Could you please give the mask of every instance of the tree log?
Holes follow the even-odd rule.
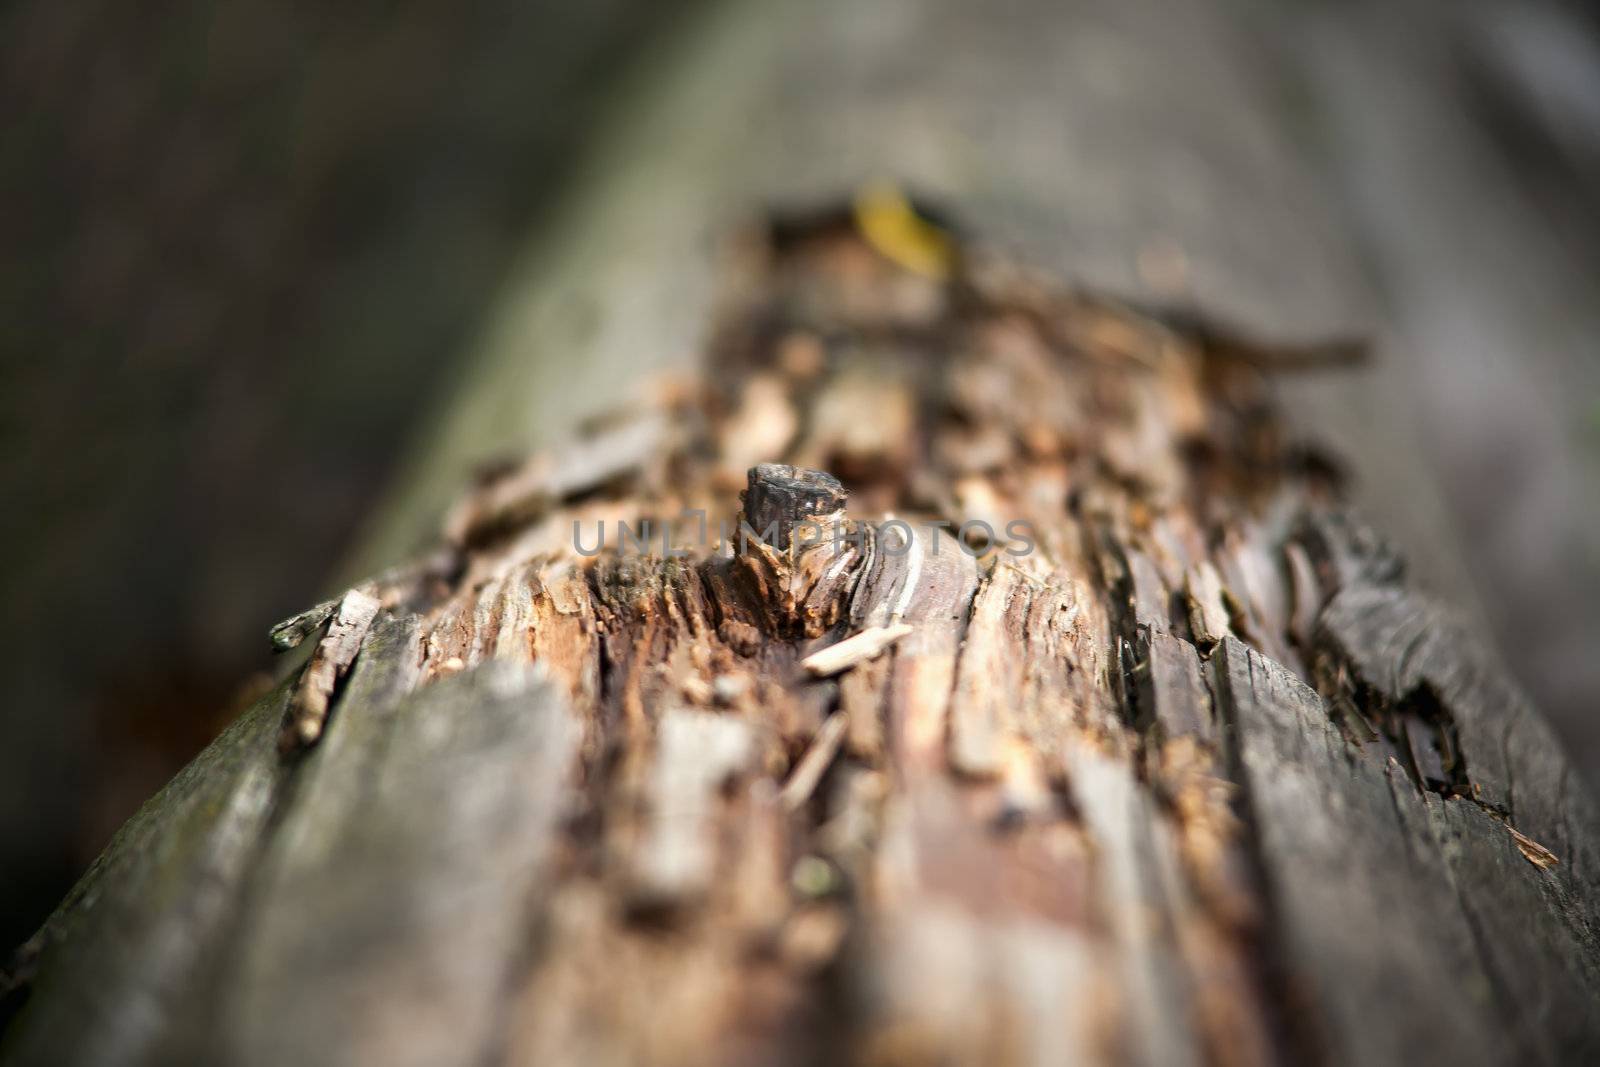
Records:
[[[1303,443],[1306,422],[1273,402],[1272,374],[1349,348],[1260,344],[1191,314],[1151,314],[1020,268],[881,188],[837,209],[780,215],[728,241],[719,275],[701,238],[727,190],[698,166],[720,149],[672,144],[699,162],[648,170],[684,212],[622,188],[639,177],[615,159],[578,218],[591,228],[534,269],[527,318],[585,359],[530,370],[518,345],[496,340],[422,453],[373,551],[387,564],[475,447],[582,404],[569,389],[528,389],[527,374],[613,380],[644,345],[698,347],[701,368],[532,457],[488,471],[448,514],[436,549],[273,631],[291,660],[280,683],[131,821],[11,968],[5,1063],[788,1063],[1585,1062],[1600,1054],[1600,815],[1545,726],[1462,621],[1410,584],[1396,552],[1351,512],[1338,464]],[[1267,304],[1307,331],[1345,325],[1337,283],[1245,275],[1225,257],[1197,262],[1203,298],[1234,313]],[[713,129],[767,55],[751,22],[733,20],[695,57],[720,60],[674,82],[665,110]],[[964,189],[937,166],[917,174],[989,226],[997,188]],[[837,183],[839,172],[780,180],[753,162],[727,183],[786,192]],[[1005,98],[1028,101],[1044,66],[1017,62]],[[1042,165],[1018,184],[1036,222],[1048,207]],[[836,41],[816,30],[789,49],[792,70]],[[619,298],[597,329],[572,291]],[[811,147],[829,140],[804,110],[784,127]],[[1214,39],[1175,32],[1175,55],[1217,55]],[[862,36],[870,60],[908,50],[902,38]],[[1194,245],[1220,249],[1215,213],[1198,213]],[[1256,182],[1271,184],[1272,161],[1240,153]],[[944,9],[932,40],[970,23]],[[1402,475],[1380,492],[1428,491]],[[1411,462],[1374,439],[1368,456]]]
[[[590,428],[574,445],[487,476],[449,516],[443,550],[274,631],[311,654],[128,825],[31,946],[7,1062],[875,1062],[1557,1062],[1599,1052],[1596,814],[1542,723],[1461,627],[1405,583],[1402,563],[1348,511],[1333,464],[1292,443],[1266,391],[1270,369],[1218,335],[1055,285],[967,244],[896,200],[779,221],[746,238],[708,351],[708,374]]]

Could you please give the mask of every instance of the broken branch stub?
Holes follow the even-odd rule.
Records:
[[[784,551],[790,547],[791,535],[799,528],[809,524],[826,533],[828,524],[841,518],[847,494],[839,480],[826,472],[776,463],[764,463],[751,468],[748,473],[748,486],[743,495],[743,518],[754,534],[774,548]]]

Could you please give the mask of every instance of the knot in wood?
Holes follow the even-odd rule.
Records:
[[[848,493],[836,477],[826,472],[782,464],[768,463],[749,468],[748,485],[742,495],[744,519],[755,533],[772,547],[781,550],[788,549],[791,532],[798,526],[832,516],[840,517]]]

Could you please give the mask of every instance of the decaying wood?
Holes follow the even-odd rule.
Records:
[[[705,381],[675,387],[566,448],[486,475],[446,522],[451,565],[410,571],[284,625],[297,638],[328,624],[306,667],[262,702],[130,823],[33,944],[32,990],[5,1048],[11,1062],[473,1062],[1260,1063],[1573,1062],[1600,1055],[1600,820],[1544,726],[1464,629],[1404,582],[1401,562],[1347,510],[1333,468],[1292,445],[1271,404],[1261,362],[1217,352],[1213,334],[1040,282],[948,241],[949,261],[909,260],[844,213],[758,234],[710,343]],[[286,714],[299,744],[280,755],[274,737]]]

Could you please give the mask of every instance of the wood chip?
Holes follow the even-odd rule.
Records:
[[[1202,561],[1188,573],[1186,581],[1190,623],[1197,645],[1209,647],[1232,633],[1228,614],[1225,604],[1221,578],[1215,566],[1208,561]]]
[[[1513,828],[1508,826],[1509,831],[1522,855],[1532,864],[1541,870],[1547,870],[1559,863],[1558,857],[1547,848]]]
[[[815,677],[825,677],[840,673],[860,663],[875,658],[891,645],[912,632],[914,627],[904,622],[891,625],[870,627],[836,644],[812,654],[802,661],[802,667]]]

